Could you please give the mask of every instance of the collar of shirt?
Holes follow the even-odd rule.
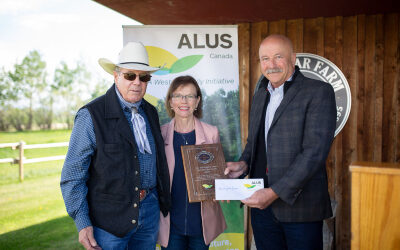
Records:
[[[277,93],[278,93],[282,92],[283,94],[283,88],[284,90],[285,83],[280,86],[277,88],[273,88],[272,84],[270,83],[272,82],[269,82],[267,88],[267,89],[271,95],[271,96]]]
[[[136,107],[139,110],[140,105],[142,104],[142,100],[139,101],[135,103],[130,103],[123,99],[123,98],[118,89],[116,85],[115,86],[115,90],[121,105],[122,109],[128,108],[127,109],[131,110],[132,107]]]

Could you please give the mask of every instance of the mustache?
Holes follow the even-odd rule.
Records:
[[[273,68],[271,69],[267,69],[265,72],[267,73],[265,74],[276,73],[282,72],[282,69],[278,68]]]

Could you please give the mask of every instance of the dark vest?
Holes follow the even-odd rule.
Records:
[[[87,198],[89,206],[89,215],[93,225],[101,228],[119,237],[123,237],[137,225],[139,209],[140,168],[137,150],[136,143],[128,122],[124,115],[113,85],[106,94],[94,100],[85,106],[89,110],[93,123],[96,140],[96,147],[94,155],[91,160],[89,171],[89,178],[87,182],[88,190]],[[163,141],[160,130],[158,115],[156,109],[143,99],[143,108],[148,118],[157,149],[157,189],[159,198],[160,209],[165,217],[169,210],[171,202],[169,176]]]

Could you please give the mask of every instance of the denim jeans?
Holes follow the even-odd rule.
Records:
[[[255,242],[257,250],[321,250],[323,249],[322,231],[323,221],[312,222],[296,223],[279,222],[274,215],[271,208],[268,207],[262,210],[254,208],[251,209],[251,220]]]
[[[135,249],[140,250],[155,250],[159,226],[159,218],[160,212],[156,188],[154,188],[139,205],[139,214],[138,225],[124,237],[120,238],[109,233],[97,227],[94,227],[94,236],[99,246],[104,250],[131,250]]]
[[[162,247],[162,250],[207,250],[209,249],[209,245],[205,245],[204,238],[203,240],[203,235],[193,236],[184,235],[176,234],[170,231],[170,235],[168,244],[167,248]]]

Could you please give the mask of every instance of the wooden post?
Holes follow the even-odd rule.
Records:
[[[388,163],[366,162],[355,162],[350,165],[351,179],[351,250],[394,249],[400,249],[400,201],[398,197],[400,189],[400,164]]]
[[[19,175],[20,181],[21,183],[24,179],[24,171],[23,167],[24,153],[24,146],[25,142],[21,140],[19,144]]]

